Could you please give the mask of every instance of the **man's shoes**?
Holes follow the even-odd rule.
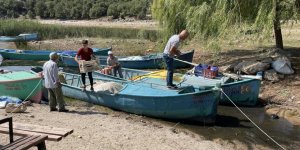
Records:
[[[54,111],[58,111],[58,109],[56,108],[50,108],[50,112]]]
[[[175,89],[179,88],[175,85],[174,84],[166,86],[170,89]]]
[[[69,110],[64,108],[65,109],[59,109],[58,112],[69,112]]]
[[[94,91],[94,88],[92,87],[89,89],[92,91]]]
[[[86,90],[86,85],[82,85],[79,87],[83,89],[81,90],[84,91]]]

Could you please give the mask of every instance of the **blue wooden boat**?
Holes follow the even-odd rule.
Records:
[[[0,41],[5,42],[23,42],[30,41],[34,41],[38,40],[38,34],[36,33],[30,33],[26,34],[20,34],[17,36],[0,36]]]
[[[204,89],[202,88],[215,86],[217,84],[221,84],[221,87],[226,94],[232,99],[235,104],[243,106],[254,106],[257,104],[261,81],[257,79],[244,78],[240,80],[230,80],[224,81],[229,78],[224,76],[220,76],[214,79],[205,78],[201,76],[197,76],[188,74],[183,75],[178,74],[174,74],[174,78],[174,82],[191,85],[197,88]],[[101,78],[107,79],[124,80],[131,80],[142,79],[143,77],[160,78],[161,80],[161,85],[165,85],[166,83],[165,79],[167,74],[161,75],[160,71],[148,71],[132,69],[122,68],[124,79],[110,75],[105,75],[98,71],[93,72],[94,76]],[[231,104],[231,103],[222,92],[220,95],[220,104]],[[182,78],[176,81],[175,77],[182,76]]]
[[[180,90],[172,90],[160,85],[154,84],[155,81],[147,81],[149,80],[154,80],[150,78],[144,78],[143,81],[137,82],[133,82],[117,80],[106,80],[98,78],[94,78],[95,83],[94,87],[96,92],[93,92],[88,90],[84,91],[80,88],[81,84],[80,75],[67,73],[63,73],[65,80],[65,82],[62,89],[65,96],[104,106],[123,111],[140,115],[143,115],[158,118],[180,120],[190,120],[211,123],[215,121],[215,117],[217,113],[217,109],[219,93],[219,90],[200,90],[196,89],[191,86],[184,86],[180,87]],[[99,87],[103,87],[101,84],[109,82],[113,82],[121,86],[120,90],[114,94],[104,90],[97,91],[96,87],[99,81]],[[152,82],[151,84],[147,82]]]
[[[122,57],[118,57],[120,63],[122,67],[126,68],[141,69],[155,69],[164,68],[165,64],[163,60],[163,57],[161,53],[159,54],[152,54],[144,56],[138,56]],[[67,66],[71,66],[75,67],[79,65],[78,64],[74,59],[73,57],[62,57],[62,62]],[[182,54],[179,58],[179,59],[184,60],[190,62],[192,62],[194,53],[194,50],[192,50]],[[177,61],[174,61],[174,67],[177,68],[183,68],[188,67],[191,65]],[[102,65],[106,65],[107,57],[108,56],[99,56],[100,64]]]
[[[0,49],[0,54],[2,55],[4,59],[17,60],[37,60],[41,61],[45,60],[49,60],[49,54],[55,51],[49,50],[23,50],[5,49]],[[74,57],[76,55],[77,51],[71,50],[58,50],[54,52],[56,52],[64,56],[70,56]],[[107,56],[107,52],[112,49],[111,48],[107,48],[101,49],[97,48],[93,48],[94,53],[97,55],[106,54]]]

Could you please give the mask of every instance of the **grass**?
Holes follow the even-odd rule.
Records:
[[[114,27],[116,28],[108,27],[102,27],[72,26],[42,24],[35,21],[25,20],[6,19],[4,20],[0,20],[0,35],[11,36],[15,36],[22,33],[32,33],[30,32],[38,33],[42,40],[49,39],[74,38],[72,37],[94,37],[111,38],[134,39],[140,39],[138,38],[147,39],[152,41],[156,41],[159,37],[159,33],[155,30],[140,29],[128,28],[122,28]]]

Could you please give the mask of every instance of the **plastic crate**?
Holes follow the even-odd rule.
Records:
[[[203,77],[212,79],[218,76],[218,67],[210,66],[209,67],[203,70]]]

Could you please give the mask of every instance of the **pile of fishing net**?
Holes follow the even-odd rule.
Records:
[[[95,85],[94,83],[94,91],[97,93],[104,93],[102,92],[106,93],[115,94],[122,90],[123,89],[123,85],[119,83],[113,82],[105,82],[97,81]]]

